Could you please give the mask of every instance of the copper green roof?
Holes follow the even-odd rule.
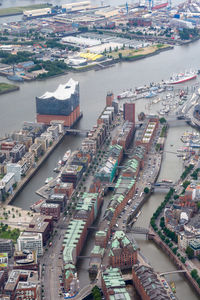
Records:
[[[84,226],[85,226],[85,222],[81,220],[71,220],[68,226],[68,228],[64,237],[63,244],[64,248],[63,253],[63,259],[66,264],[70,263],[74,263],[75,258],[73,256],[74,249],[75,249],[83,230]]]
[[[106,236],[106,233],[103,231],[97,231],[96,234],[96,236]]]
[[[111,250],[109,254],[109,256],[114,256],[114,254],[112,250],[128,246],[129,245],[130,245],[134,248],[132,248],[135,252],[138,248],[138,247],[133,241],[129,240],[129,239],[126,234],[122,231],[116,231],[113,237],[111,245]]]
[[[91,252],[91,254],[101,254],[99,255],[103,256],[105,250],[104,249],[104,248],[99,247],[101,246],[95,245]]]
[[[121,287],[125,287],[125,283],[123,279],[119,268],[115,268],[109,267],[111,268],[107,268],[102,274],[103,279],[107,288]]]
[[[98,193],[84,193],[78,203],[77,202],[76,210],[84,210],[86,211],[91,210],[94,204],[97,199],[98,195]]]

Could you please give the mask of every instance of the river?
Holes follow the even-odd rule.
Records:
[[[146,59],[130,63],[121,63],[111,68],[97,72],[93,71],[77,74],[70,74],[43,81],[20,84],[20,90],[9,94],[1,95],[0,100],[1,105],[0,114],[0,136],[12,131],[19,129],[24,120],[35,120],[35,95],[39,96],[47,91],[52,91],[57,87],[59,83],[65,83],[71,76],[80,82],[81,104],[81,109],[84,115],[78,126],[79,128],[88,129],[92,127],[96,122],[96,118],[105,105],[106,92],[111,90],[116,94],[123,91],[123,89],[130,88],[147,84],[151,81],[157,82],[167,78],[172,74],[187,69],[198,69],[200,64],[199,57],[200,40],[192,44],[175,48],[170,51],[164,52]],[[38,172],[16,199],[14,204],[23,208],[27,208],[38,199],[35,192],[43,183],[46,177],[49,177],[53,172],[56,163],[68,148],[75,149],[79,146],[83,137],[79,137],[67,136],[62,143],[42,166]],[[151,242],[145,241],[143,237],[137,237],[137,241],[142,251],[157,271],[164,271],[176,269],[166,255]],[[175,155],[167,153],[164,157],[163,163],[160,175],[160,179],[164,178],[176,180],[182,172],[182,162]],[[165,196],[155,193],[143,207],[141,215],[137,222],[137,225],[148,226],[152,214]],[[175,280],[177,291],[177,295],[180,300],[198,299],[189,285],[180,275],[174,275],[169,278]],[[180,147],[180,142],[178,138],[189,127],[185,125],[170,128],[166,144],[166,149],[176,149]],[[145,111],[145,105],[148,100],[136,102],[136,112]],[[88,239],[85,251],[89,252],[93,243],[92,239]],[[81,270],[81,277],[82,282],[87,281],[84,270]],[[5,78],[1,77],[0,81],[7,81]]]

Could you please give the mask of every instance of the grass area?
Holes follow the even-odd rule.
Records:
[[[15,243],[18,238],[20,234],[20,230],[17,228],[16,228],[12,230],[11,230],[7,224],[4,225],[2,222],[0,225],[0,238],[7,239],[12,239]]]
[[[44,4],[40,4],[25,6],[14,7],[4,8],[0,9],[0,16],[11,15],[20,14],[20,13],[22,14],[24,10],[32,10],[37,9],[50,7],[51,5],[46,3]]]
[[[170,45],[159,44],[155,45],[143,48],[137,49],[118,49],[117,51],[113,51],[107,54],[115,59],[119,58],[119,53],[121,53],[123,59],[124,58],[134,58],[140,56],[151,54],[158,50],[159,49],[163,49],[168,47]]]
[[[3,93],[11,91],[14,89],[18,88],[18,86],[6,83],[0,83],[0,94]]]

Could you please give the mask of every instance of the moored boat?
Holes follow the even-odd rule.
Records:
[[[68,160],[71,155],[71,150],[69,150],[71,149],[67,150],[62,159],[62,163],[64,163],[65,164]]]
[[[46,177],[45,184],[48,184],[52,179],[53,181],[53,177],[48,177],[47,179]]]
[[[172,84],[172,85],[176,84],[180,84],[191,80],[196,78],[197,76],[196,72],[183,72],[185,73],[180,73],[175,75],[170,78],[170,80],[166,81],[166,84]]]
[[[172,280],[172,282],[170,282],[170,285],[173,293],[176,293],[176,289],[175,284]]]

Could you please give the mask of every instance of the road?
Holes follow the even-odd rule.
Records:
[[[52,240],[52,245],[51,247],[47,246],[45,250],[44,254],[40,261],[41,268],[44,270],[40,272],[42,276],[41,279],[44,291],[44,295],[43,299],[53,300],[58,299],[63,299],[62,291],[60,285],[60,280],[59,276],[62,276],[62,256],[61,252],[63,239],[66,229],[60,229],[60,226],[61,227],[68,223],[68,219],[61,217],[58,223],[56,224],[54,232],[54,236]]]

